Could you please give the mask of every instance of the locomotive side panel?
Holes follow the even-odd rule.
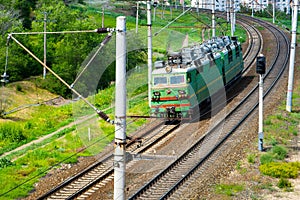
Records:
[[[225,66],[225,74],[226,84],[227,84],[236,79],[237,77],[241,72],[243,68],[243,63],[241,49],[239,45],[237,49],[234,45],[227,57],[228,64],[226,65]]]
[[[243,69],[243,64],[241,48],[235,37],[231,39],[227,36],[223,37],[215,38],[202,44],[182,49],[181,52],[175,52],[168,56],[168,62],[161,61],[154,71],[153,70],[151,112],[154,115],[165,118],[174,118],[189,117],[201,104],[201,110],[203,105],[206,106],[209,99],[219,91],[224,89],[224,86],[227,85],[240,76]]]

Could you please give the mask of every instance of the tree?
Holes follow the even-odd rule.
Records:
[[[37,0],[18,0],[15,5],[15,8],[19,10],[20,14],[19,18],[22,20],[23,27],[26,29],[31,29],[31,26],[33,18],[33,11],[35,8]]]

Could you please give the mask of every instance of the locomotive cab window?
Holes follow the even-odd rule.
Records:
[[[175,76],[171,76],[170,79],[170,84],[180,84],[185,83],[184,75],[177,75]]]
[[[153,85],[154,83],[154,85],[167,84],[167,77],[154,77]]]

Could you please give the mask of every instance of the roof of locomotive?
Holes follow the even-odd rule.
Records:
[[[190,71],[195,69],[196,67],[194,63],[195,60],[200,59],[202,63],[209,62],[210,58],[211,59],[209,55],[213,54],[214,58],[219,57],[221,52],[225,53],[228,52],[228,45],[231,49],[235,49],[235,45],[240,45],[236,37],[223,36],[221,37],[216,37],[210,40],[208,40],[200,44],[195,45],[188,47],[182,48],[180,52],[172,52],[168,54],[168,64],[163,61],[157,61],[155,64],[156,69],[151,73],[153,74],[176,73],[182,73]],[[165,69],[171,66],[171,70],[167,70]]]

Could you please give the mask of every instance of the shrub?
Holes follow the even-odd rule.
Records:
[[[299,171],[300,169],[300,162],[298,161],[296,162],[291,162],[290,164],[294,167],[298,168]]]
[[[271,136],[269,143],[273,146],[275,146],[279,143],[278,142],[275,138]]]
[[[264,154],[260,156],[260,163],[263,165],[269,163],[274,162],[274,159],[272,154],[268,152],[269,153]]]
[[[9,160],[6,158],[1,158],[0,161],[0,169],[3,168],[14,165],[14,163],[13,163]]]
[[[287,156],[287,152],[288,152],[286,148],[282,146],[277,145],[273,147],[272,148],[272,152],[274,156],[275,159],[282,160]]]
[[[288,163],[270,162],[272,163],[267,163],[260,166],[259,169],[264,175],[266,175],[277,178],[295,178],[298,176],[298,172],[299,168],[292,163]]]
[[[249,154],[247,157],[249,163],[250,163],[254,164],[255,162],[255,158],[257,157],[253,154]]]
[[[21,85],[17,84],[16,87],[16,91],[21,92],[23,91],[23,89]]]
[[[15,123],[6,123],[1,125],[0,126],[0,140],[4,140],[10,142],[17,142],[15,143],[21,142],[21,141],[26,139],[23,132],[24,132],[23,128],[19,125]]]
[[[288,188],[292,187],[291,182],[289,180],[282,178],[280,178],[278,183],[277,184],[278,187],[281,188]]]

